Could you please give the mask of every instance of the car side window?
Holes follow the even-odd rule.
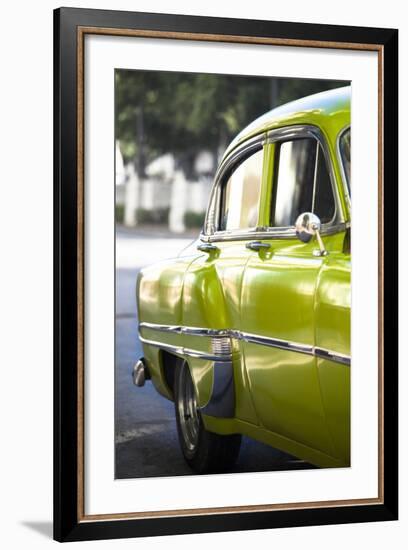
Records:
[[[277,143],[275,151],[275,170],[271,214],[271,225],[275,227],[288,227],[294,225],[298,216],[304,212],[311,212],[316,214],[320,219],[322,223],[328,223],[333,219],[335,211],[335,205],[332,187],[324,153],[320,144],[316,139],[308,137]]]
[[[226,231],[255,228],[257,225],[259,210],[259,202],[261,189],[263,160],[263,149],[260,149],[246,158],[237,165],[234,166],[221,185],[221,208],[219,224],[219,230]]]

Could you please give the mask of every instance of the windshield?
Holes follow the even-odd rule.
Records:
[[[351,139],[351,135],[350,128],[343,132],[340,138],[339,146],[342,163],[349,195],[351,196],[350,181],[350,159]]]

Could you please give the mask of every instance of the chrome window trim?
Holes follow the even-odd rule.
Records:
[[[349,130],[351,131],[351,124],[348,124],[339,132],[336,141],[336,153],[340,171],[342,179],[342,184],[349,210],[351,211],[351,196],[349,190],[349,184],[351,187],[351,182],[348,182],[344,167],[343,161],[340,148],[340,142],[343,135]]]
[[[284,239],[290,239],[297,238],[293,228],[285,228],[284,231],[279,228],[258,228],[252,231],[240,232],[220,232],[215,235],[210,235],[200,234],[200,240],[204,242],[220,242],[245,240],[260,239],[258,240],[275,238]],[[341,222],[341,223],[334,224],[329,227],[322,226],[321,235],[331,235],[346,230],[349,224]]]
[[[350,366],[350,356],[320,347],[281,339],[249,333],[231,329],[213,329],[198,327],[192,327],[176,325],[167,325],[142,322],[139,325],[139,335],[142,342],[170,351],[183,355],[187,355],[198,358],[219,361],[231,360],[231,353],[213,355],[188,348],[181,347],[146,339],[140,335],[140,330],[144,328],[155,330],[162,332],[213,337],[224,337],[276,348],[314,356],[323,359],[325,359],[348,366]]]
[[[251,151],[256,152],[256,150],[260,150],[266,142],[267,133],[264,132],[249,139],[239,146],[232,151],[223,161],[218,168],[216,172],[214,180],[216,185],[220,183],[221,178],[225,175],[225,172],[229,170],[232,164],[234,164],[242,157],[248,155]]]
[[[217,170],[214,179],[214,183],[210,194],[209,205],[206,215],[204,225],[204,235],[214,235],[220,232],[215,229],[219,223],[221,203],[221,187],[223,182],[223,178],[230,168],[242,158],[244,159],[252,153],[253,154],[262,149],[265,143],[266,133],[264,132],[248,140],[234,149],[220,165]],[[210,224],[210,220],[213,226],[211,231],[207,232]]]
[[[315,139],[320,145],[322,149],[327,169],[329,174],[332,190],[335,206],[333,217],[330,221],[322,225],[321,233],[324,234],[324,230],[332,226],[336,226],[345,221],[344,213],[342,212],[341,203],[332,161],[329,150],[328,144],[322,131],[317,125],[298,125],[270,130],[267,134],[267,143],[273,143],[289,141],[295,139],[311,137]],[[279,229],[292,229],[294,237],[296,236],[295,229],[291,226],[276,228]]]
[[[279,227],[259,227],[242,230],[224,231],[217,231],[214,226],[208,232],[210,219],[214,225],[220,214],[221,180],[226,171],[241,157],[265,144],[305,137],[312,137],[318,141],[322,148],[330,178],[335,205],[335,212],[332,220],[326,224],[322,224],[321,235],[327,235],[346,230],[346,218],[342,210],[338,187],[327,142],[321,129],[314,125],[293,125],[265,131],[251,138],[232,151],[217,170],[210,196],[209,203],[204,225],[204,230],[200,235],[200,239],[204,242],[221,242],[239,240],[245,240],[254,238],[261,239],[278,238],[293,239],[297,237],[293,226]]]

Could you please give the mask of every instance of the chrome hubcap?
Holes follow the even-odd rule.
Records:
[[[194,387],[189,370],[186,364],[184,363],[181,373],[178,390],[178,409],[181,429],[184,441],[186,446],[189,451],[194,451],[198,443],[199,427],[199,415]]]

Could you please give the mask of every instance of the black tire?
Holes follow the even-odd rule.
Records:
[[[237,460],[241,442],[241,434],[221,435],[210,432],[205,429],[200,412],[197,407],[195,391],[187,361],[179,361],[176,367],[174,388],[175,408],[178,436],[183,455],[187,463],[194,472],[199,474],[212,473],[221,473],[230,470]]]

